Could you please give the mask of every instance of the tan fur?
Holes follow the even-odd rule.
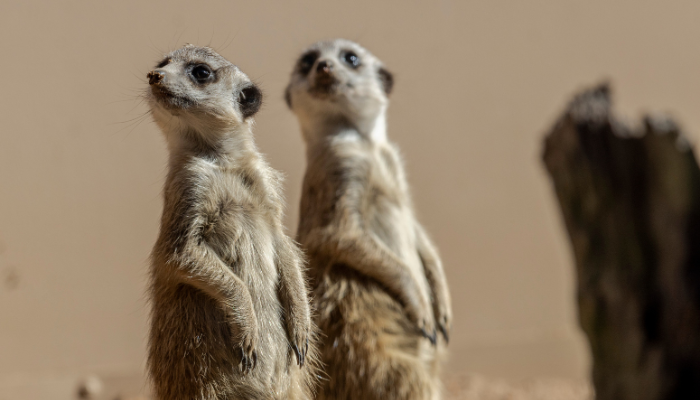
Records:
[[[440,398],[439,364],[451,323],[449,292],[437,251],[415,218],[402,163],[396,147],[386,140],[385,113],[393,81],[391,75],[373,55],[355,43],[343,40],[317,43],[304,52],[296,66],[286,93],[287,102],[298,117],[307,146],[307,169],[303,184],[298,239],[308,254],[320,327],[325,338],[320,348],[329,378],[321,384],[318,399],[411,399],[432,400]],[[359,59],[358,66],[352,67],[353,55]],[[442,331],[442,338],[437,337],[436,330]]]
[[[316,359],[306,284],[302,275],[302,259],[297,246],[284,232],[282,223],[283,203],[280,175],[267,165],[253,143],[251,115],[259,109],[261,94],[244,73],[211,49],[188,45],[169,54],[159,67],[148,74],[151,85],[148,96],[152,114],[166,137],[170,151],[169,168],[164,190],[164,204],[160,234],[152,254],[150,295],[152,305],[148,365],[156,400],[226,399],[307,399],[311,397]],[[213,79],[198,82],[193,75],[197,66],[207,66]]]

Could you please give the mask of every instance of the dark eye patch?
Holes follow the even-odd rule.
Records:
[[[394,85],[394,81],[393,74],[383,67],[378,70],[378,75],[384,89],[386,95],[388,96],[392,90]]]
[[[355,52],[351,51],[346,51],[342,54],[341,58],[344,62],[354,69],[358,68],[361,64],[361,61],[359,57]]]
[[[319,51],[311,51],[301,56],[298,65],[299,70],[303,75],[307,75],[320,55]]]
[[[249,117],[255,114],[260,108],[262,104],[262,92],[254,85],[242,89],[238,97],[238,101],[240,106],[240,110],[244,118],[244,119]]]
[[[189,74],[194,78],[197,83],[202,84],[212,81],[214,78],[214,72],[208,65],[204,64],[199,64],[193,66]]]
[[[156,68],[162,68],[169,64],[171,60],[169,59],[171,58],[166,58],[161,61],[161,62],[156,65]]]

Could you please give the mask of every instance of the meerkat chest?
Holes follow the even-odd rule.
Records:
[[[201,184],[203,190],[202,197],[201,218],[203,219],[201,237],[224,261],[240,278],[251,283],[275,282],[277,275],[274,259],[274,246],[278,216],[276,207],[269,203],[271,196],[264,196],[264,191],[255,185],[261,184],[240,171],[225,171],[207,176]]]
[[[397,154],[390,149],[379,149],[373,156],[367,195],[367,213],[373,233],[400,257],[405,263],[418,272],[422,269],[416,250],[415,221],[404,176],[403,168]]]

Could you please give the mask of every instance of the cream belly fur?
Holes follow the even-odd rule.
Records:
[[[357,133],[353,133],[356,139],[350,140],[332,141],[331,147],[339,159],[346,158],[350,164],[355,160],[367,158],[367,163],[372,166],[368,178],[372,185],[369,191],[372,197],[365,203],[366,208],[363,213],[366,220],[366,227],[369,232],[374,235],[394,253],[399,256],[420,288],[421,296],[430,297],[430,290],[422,262],[417,251],[417,241],[415,229],[417,222],[414,217],[399,153],[394,145],[385,140],[372,140],[371,145],[361,139]]]

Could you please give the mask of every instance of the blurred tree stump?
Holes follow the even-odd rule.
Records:
[[[673,122],[668,118],[646,116],[641,127],[631,128],[617,120],[611,111],[609,88],[603,85],[576,96],[545,139],[543,159],[552,181],[572,244],[576,267],[580,323],[589,340],[593,358],[592,377],[597,400],[700,399],[700,171],[692,150]]]

